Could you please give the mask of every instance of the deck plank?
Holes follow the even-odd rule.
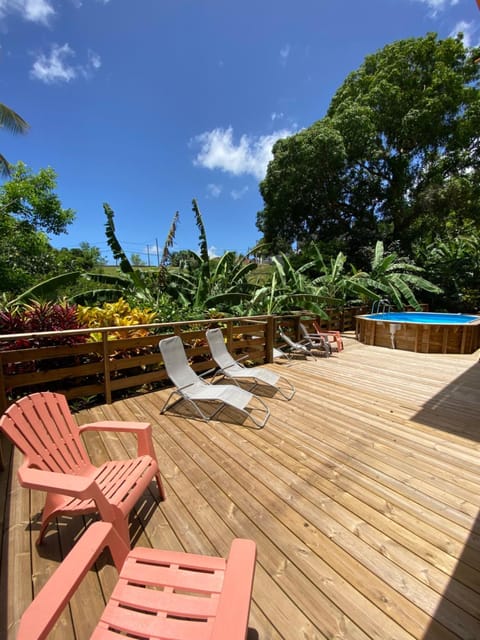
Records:
[[[258,557],[248,638],[275,640],[344,638],[350,640],[473,640],[480,637],[480,477],[477,466],[480,447],[480,367],[477,355],[419,354],[363,345],[346,336],[346,350],[330,358],[267,365],[293,381],[298,391],[290,403],[277,396],[264,398],[271,408],[271,417],[263,431],[239,422],[234,412],[222,412],[221,420],[208,423],[194,419],[185,407],[159,414],[170,390],[143,393],[77,413],[78,424],[104,419],[150,421],[168,499],[161,503],[154,482],[131,514],[130,532],[134,544],[226,556],[233,537],[252,537],[257,543]],[[21,458],[16,454],[0,477],[2,537],[0,637],[13,638],[22,611],[81,533],[84,521],[60,521],[48,531],[46,544],[38,551],[34,545],[38,531],[33,520],[42,505],[42,496],[19,488],[15,472]],[[104,553],[51,636],[84,640],[112,588],[117,574]],[[134,436],[87,433],[85,439],[92,461],[136,455]]]

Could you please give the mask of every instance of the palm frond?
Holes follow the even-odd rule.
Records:
[[[19,134],[26,133],[29,128],[29,124],[18,114],[13,110],[4,104],[0,103],[0,126],[6,129],[10,132],[14,134]]]
[[[2,175],[6,177],[10,176],[11,171],[10,170],[11,165],[10,164],[6,158],[1,154],[0,155],[0,175]]]

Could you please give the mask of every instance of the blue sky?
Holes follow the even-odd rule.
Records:
[[[115,212],[116,233],[128,256],[135,252],[156,265],[156,242],[162,247],[175,211],[181,212],[174,249],[198,249],[198,235],[191,209],[191,198],[197,198],[204,220],[211,253],[218,256],[228,249],[244,253],[259,240],[255,214],[263,207],[258,185],[265,173],[273,141],[307,127],[324,116],[332,96],[348,73],[358,68],[366,55],[395,40],[437,32],[441,38],[462,31],[467,44],[476,45],[480,42],[480,13],[474,0],[244,0],[237,2],[226,0],[0,0],[0,101],[15,109],[32,126],[25,137],[1,132],[1,151],[11,163],[22,160],[35,171],[50,165],[58,174],[58,192],[64,207],[76,210],[76,219],[66,235],[51,238],[53,246],[71,248],[86,240],[108,256],[102,202],[108,202]]]

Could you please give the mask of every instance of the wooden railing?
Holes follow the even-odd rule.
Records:
[[[168,380],[158,348],[158,341],[175,333],[181,337],[193,369],[200,373],[214,367],[205,337],[205,330],[212,326],[220,326],[226,338],[228,350],[234,355],[247,354],[252,363],[263,363],[272,361],[272,351],[277,342],[277,327],[281,322],[296,340],[301,336],[298,325],[301,318],[310,328],[311,319],[316,318],[323,328],[354,329],[354,316],[366,310],[357,308],[347,310],[340,316],[332,311],[328,322],[307,314],[286,316],[264,316],[142,325],[85,329],[66,331],[0,335],[0,412],[18,397],[39,390],[53,390],[64,394],[68,399],[85,398],[103,395],[105,403],[111,403],[116,393],[129,389],[152,388]],[[16,340],[44,343],[49,337],[64,342],[70,338],[73,344],[64,344],[11,349],[12,342]],[[85,342],[75,343],[76,336],[84,336]]]

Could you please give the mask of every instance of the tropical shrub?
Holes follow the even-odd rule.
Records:
[[[437,309],[440,304],[442,309],[447,309],[452,312],[478,312],[480,305],[480,238],[475,233],[474,229],[470,228],[470,234],[457,235],[454,231],[445,239],[438,238],[430,244],[418,243],[416,250],[416,256],[417,260],[428,274],[429,279],[443,289],[443,296],[439,299],[432,298],[428,300],[430,306]]]
[[[129,303],[122,298],[113,303],[105,303],[101,306],[95,307],[88,307],[79,305],[77,311],[79,320],[88,328],[113,327],[133,327],[130,329],[120,329],[114,332],[110,332],[108,338],[112,340],[129,337],[141,337],[149,334],[148,328],[138,328],[137,325],[151,324],[157,321],[157,313],[148,309],[141,309],[137,307],[131,307]],[[101,340],[101,332],[93,332],[88,340],[93,341]]]
[[[86,327],[78,317],[76,305],[71,305],[64,301],[62,302],[48,302],[44,303],[36,302],[26,305],[18,306],[0,311],[0,334],[33,333],[55,331],[64,331]],[[67,345],[86,342],[86,336],[85,335],[39,336],[12,341],[24,344],[24,346],[11,346],[7,348],[21,348],[56,345]],[[1,348],[5,349],[5,345],[12,345],[8,341],[1,344]]]
[[[0,342],[0,350],[4,351],[61,345],[68,345],[81,344],[87,342],[87,336],[82,334],[74,335],[37,336],[27,337],[29,333],[56,331],[62,331],[85,328],[77,317],[77,307],[64,302],[59,303],[34,303],[0,311],[0,334],[28,334],[24,337]],[[40,366],[45,368],[45,361],[39,363],[32,361],[10,363],[5,367],[5,371],[8,375],[37,371]],[[58,368],[70,363],[71,358],[48,359],[48,368]]]
[[[400,256],[394,251],[386,252],[382,241],[377,241],[373,254],[369,273],[365,273],[361,276],[365,286],[377,292],[379,296],[387,299],[398,309],[402,309],[408,305],[419,311],[421,307],[416,297],[419,292],[427,292],[431,294],[438,294],[443,291],[436,285],[423,277],[424,270],[405,257]]]

